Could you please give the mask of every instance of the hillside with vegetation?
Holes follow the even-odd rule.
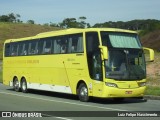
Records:
[[[2,45],[4,41],[4,40],[14,38],[25,37],[35,35],[38,33],[43,32],[54,30],[62,29],[67,28],[88,28],[92,27],[97,28],[97,27],[102,28],[117,28],[133,30],[138,31],[141,38],[141,41],[143,45],[144,46],[152,48],[157,51],[159,51],[160,49],[160,24],[160,20],[151,19],[143,20],[133,20],[124,22],[122,21],[118,21],[116,22],[110,21],[102,23],[96,23],[95,25],[91,26],[89,22],[88,24],[86,21],[87,17],[83,16],[76,18],[66,18],[60,22],[59,23],[49,22],[51,23],[46,23],[42,25],[38,25],[34,20],[29,20],[25,23],[19,18],[22,17],[18,14],[10,13],[11,14],[4,15],[0,15],[0,50],[2,53]]]
[[[16,38],[27,37],[35,35],[39,33],[44,32],[58,30],[63,29],[59,27],[54,27],[47,25],[41,25],[25,23],[16,23],[4,22],[0,22],[0,59],[2,59],[2,50],[3,44],[6,39],[12,39]],[[143,46],[152,48],[157,51],[160,51],[160,29],[155,29],[157,30],[149,31],[143,35],[142,36],[142,31],[144,34],[144,30],[143,30],[139,33],[141,38],[141,43],[142,41]]]
[[[32,20],[27,21],[27,23],[24,23],[18,19],[19,20],[5,20],[1,19],[1,15],[0,18],[0,59],[2,59],[2,47],[5,39],[12,39],[16,38],[32,36],[42,32],[44,32],[62,29],[67,28],[77,28],[96,27],[102,27],[100,28],[107,27],[118,28],[125,29],[134,30],[138,31],[142,42],[143,46],[152,48],[153,49],[157,51],[160,51],[160,21],[156,20],[136,20],[125,22],[108,22],[96,24],[94,26],[90,26],[88,22],[87,24],[85,21],[78,22],[76,19],[72,18],[68,18],[64,19],[61,23],[57,24],[53,23],[41,25],[35,24],[36,23]],[[19,21],[21,22],[16,22]]]
[[[152,48],[153,49],[157,51],[160,51],[160,20],[151,19],[143,20],[135,20],[123,22],[124,21],[119,21],[115,22],[111,21],[102,23],[96,23],[96,24],[92,26],[88,23],[86,21],[87,18],[83,16],[78,18],[66,18],[62,21],[58,23],[50,22],[51,23],[46,23],[42,25],[39,24],[39,25],[33,20],[29,20],[25,23],[24,24],[22,20],[20,20],[20,15],[18,14],[11,13],[7,15],[0,15],[0,59],[2,59],[2,48],[4,41],[4,40],[8,39],[24,37],[32,36],[42,32],[45,32],[55,30],[70,28],[87,28],[92,27],[97,28],[95,27],[104,28],[117,28],[133,30],[138,31],[142,42],[143,46]]]
[[[156,30],[155,30],[151,32],[150,32],[147,34],[143,36],[141,36],[141,40],[142,44],[146,47],[152,48],[158,52],[160,52],[160,29]]]
[[[2,59],[2,52],[3,44],[6,39],[12,39],[16,38],[27,37],[35,35],[42,32],[46,32],[51,31],[58,30],[61,28],[47,26],[41,25],[32,24],[24,23],[14,23],[4,22],[0,22],[0,59]]]

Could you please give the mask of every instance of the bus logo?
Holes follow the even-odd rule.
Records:
[[[124,93],[128,94],[132,94],[132,91],[127,91]]]

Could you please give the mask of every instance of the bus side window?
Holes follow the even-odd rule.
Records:
[[[69,45],[68,49],[69,53],[79,53],[83,52],[83,39],[82,34],[73,34],[75,35],[70,35],[69,40]]]
[[[6,43],[5,46],[5,57],[9,57],[10,55],[10,43]]]
[[[18,52],[18,56],[22,56],[23,54],[23,42],[19,42],[18,45],[19,43]]]
[[[83,52],[83,37],[82,36],[78,36],[77,39],[78,40],[77,43],[77,52]]]
[[[24,42],[23,45],[22,55],[24,56],[28,55],[28,46],[29,46],[28,42]]]
[[[66,46],[67,45],[63,44],[61,46],[61,53],[66,53]]]
[[[34,41],[30,41],[29,46],[28,53],[29,55],[33,55],[38,54],[38,41],[32,40]]]
[[[69,35],[68,44],[68,51],[67,49],[68,53],[72,53],[74,50],[73,46],[72,45],[72,39],[74,39],[70,36]]]
[[[52,47],[51,38],[45,38],[43,39],[42,40],[42,45],[43,49],[42,54],[51,54],[51,47],[52,49],[51,45]]]
[[[67,50],[68,38],[67,36],[63,36],[62,38],[61,36],[61,53],[67,53]]]
[[[17,56],[18,54],[18,44],[16,43],[12,43],[11,46],[11,56]]]
[[[58,38],[57,37],[54,41],[53,39],[53,53],[56,54],[60,53],[61,52],[61,48],[60,41],[62,41]]]

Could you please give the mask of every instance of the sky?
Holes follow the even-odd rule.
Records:
[[[6,15],[10,13],[20,14],[20,19],[25,22],[29,20],[33,20],[38,24],[50,23],[50,22],[54,23],[58,23],[63,21],[66,18],[77,18],[77,19],[82,16],[84,16],[88,19],[85,21],[93,25],[97,23],[102,23],[110,21],[128,21],[138,19],[156,19],[160,20],[160,0],[0,0],[0,15]]]

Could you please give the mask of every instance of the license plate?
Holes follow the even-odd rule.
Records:
[[[126,91],[125,94],[132,94],[132,91]]]

